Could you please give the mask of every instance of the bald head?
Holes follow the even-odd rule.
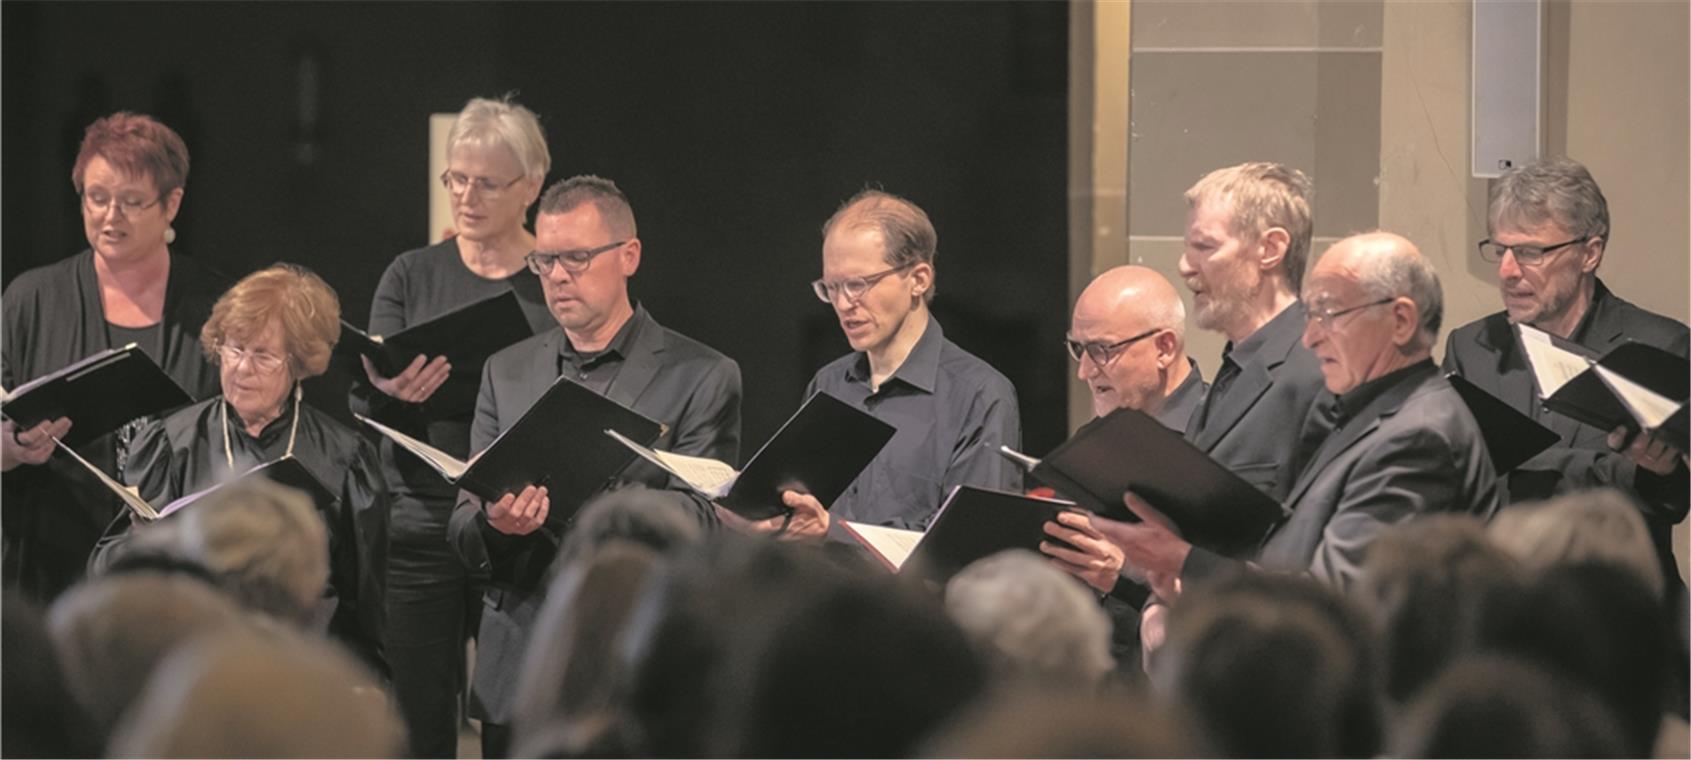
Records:
[[[1414,244],[1400,235],[1377,231],[1348,237],[1336,243],[1324,253],[1306,279],[1304,294],[1310,317],[1303,340],[1320,359],[1329,390],[1342,394],[1362,383],[1429,357],[1442,321],[1442,291],[1436,272]]]
[[[1101,416],[1122,406],[1155,413],[1188,373],[1183,341],[1185,310],[1179,294],[1167,279],[1152,269],[1140,266],[1120,266],[1102,273],[1087,286],[1076,302],[1069,335],[1070,342],[1089,346],[1079,361],[1078,377],[1088,383],[1093,395],[1095,412]]]

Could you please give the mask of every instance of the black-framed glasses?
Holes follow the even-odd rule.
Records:
[[[1161,332],[1164,328],[1157,327],[1120,341],[1107,344],[1096,342],[1084,343],[1070,339],[1065,339],[1065,345],[1070,356],[1078,363],[1083,356],[1091,359],[1094,364],[1101,367],[1110,363],[1125,348],[1133,343]]]
[[[1519,245],[1509,246],[1487,239],[1478,242],[1478,247],[1481,258],[1490,263],[1500,263],[1506,252],[1512,252],[1518,264],[1526,266],[1533,266],[1542,263],[1552,252],[1589,241],[1593,236],[1586,235],[1565,242],[1547,246]]]
[[[514,179],[507,182],[501,183],[486,177],[471,176],[458,172],[447,170],[440,175],[440,179],[444,187],[452,194],[457,195],[472,187],[484,198],[493,198],[523,180],[527,175],[520,175]]]
[[[1316,308],[1309,309],[1307,313],[1308,320],[1326,329],[1330,329],[1335,319],[1371,307],[1388,304],[1396,301],[1398,297],[1394,296],[1367,303],[1342,309],[1334,309],[1330,307]]]
[[[833,281],[818,279],[811,283],[814,293],[821,302],[832,304],[837,294],[843,293],[849,302],[855,303],[862,299],[870,289],[881,280],[893,274],[914,266],[915,262],[905,264],[865,276],[845,278]]]
[[[574,275],[583,273],[589,268],[598,255],[615,249],[628,243],[631,239],[626,239],[594,248],[563,251],[533,251],[524,257],[530,271],[542,277],[550,274],[555,265],[561,264],[567,273]]]
[[[149,200],[132,196],[119,198],[102,191],[92,190],[84,190],[81,195],[85,209],[96,215],[104,213],[114,205],[126,218],[135,216],[160,203],[164,199],[162,194]]]

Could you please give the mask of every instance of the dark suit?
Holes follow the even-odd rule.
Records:
[[[1372,397],[1341,396],[1342,412],[1333,430],[1293,486],[1286,502],[1290,517],[1270,534],[1260,553],[1260,564],[1271,569],[1307,571],[1342,592],[1359,576],[1369,543],[1386,529],[1420,515],[1435,512],[1468,513],[1488,520],[1500,505],[1499,483],[1479,429],[1457,392],[1429,360],[1378,379],[1379,387],[1357,389]]]
[[[740,431],[741,377],[736,363],[712,349],[659,325],[641,307],[630,322],[637,321],[622,362],[604,395],[668,426],[653,448],[736,462]],[[482,502],[465,494],[453,514],[448,534],[456,552],[473,574],[488,582],[478,643],[478,657],[469,714],[492,724],[510,724],[511,701],[530,630],[544,595],[544,571],[556,553],[561,536],[546,526],[526,536],[508,536],[489,527]],[[559,327],[497,352],[485,364],[471,436],[471,451],[481,451],[521,416],[559,375],[559,357],[566,337]],[[664,472],[643,462],[623,472],[623,480],[664,488],[669,482]],[[701,520],[714,521],[714,515],[701,513]],[[553,504],[555,510],[578,506]]]
[[[1608,485],[1629,493],[1640,503],[1672,595],[1682,583],[1672,553],[1672,527],[1686,517],[1688,508],[1687,469],[1682,465],[1667,478],[1638,470],[1633,460],[1608,448],[1606,432],[1543,408],[1516,334],[1503,311],[1456,329],[1448,339],[1444,366],[1560,434],[1562,442],[1516,468],[1508,479],[1505,499],[1510,503],[1541,499],[1555,494]],[[1691,333],[1684,324],[1644,310],[1614,295],[1598,279],[1590,309],[1569,338],[1601,355],[1629,340],[1662,348],[1683,357],[1691,354]]]
[[[1282,503],[1308,456],[1326,435],[1323,425],[1304,427],[1311,408],[1327,395],[1317,358],[1300,343],[1306,320],[1305,306],[1297,301],[1236,346],[1230,344],[1207,397],[1185,426],[1185,437],[1199,449]],[[1224,380],[1224,373],[1237,372],[1230,380]]]

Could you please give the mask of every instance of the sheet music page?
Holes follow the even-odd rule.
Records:
[[[1555,346],[1547,333],[1521,323],[1519,329],[1524,349],[1531,367],[1536,376],[1541,396],[1546,397],[1550,396],[1592,364],[1584,357]]]
[[[423,460],[443,475],[448,480],[455,483],[468,468],[469,464],[454,457],[428,444],[361,415],[354,415],[358,419],[374,428]]]
[[[847,528],[874,551],[894,567],[902,568],[925,534],[919,531],[894,528],[846,521]]]
[[[690,487],[711,498],[719,498],[727,494],[740,473],[724,462],[709,458],[683,455],[655,450],[637,443],[614,430],[606,430],[605,433],[642,457],[687,483]]]
[[[1659,427],[1672,415],[1679,410],[1679,404],[1636,383],[1600,364],[1594,365],[1598,375],[1617,395],[1643,428],[1652,430]]]
[[[139,496],[135,488],[124,485],[94,466],[72,449],[56,439],[54,439],[57,446],[64,451],[99,479],[101,483],[117,494],[123,502],[145,520],[155,520],[163,515]]]

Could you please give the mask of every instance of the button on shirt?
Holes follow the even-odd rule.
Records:
[[[931,319],[903,364],[877,389],[870,389],[871,373],[866,353],[849,354],[817,371],[805,394],[824,391],[896,428],[897,433],[877,457],[830,508],[831,518],[915,530],[924,529],[952,487],[963,484],[1002,490],[1020,490],[1021,473],[996,452],[1000,444],[1020,448],[1019,410],[1013,386],[1001,373],[946,339],[938,322]]]
[[[628,349],[645,320],[643,311],[637,309],[636,313],[623,324],[604,350],[593,352],[581,352],[576,349],[566,333],[559,347],[558,365],[560,374],[601,395],[606,395],[621,368]]]

